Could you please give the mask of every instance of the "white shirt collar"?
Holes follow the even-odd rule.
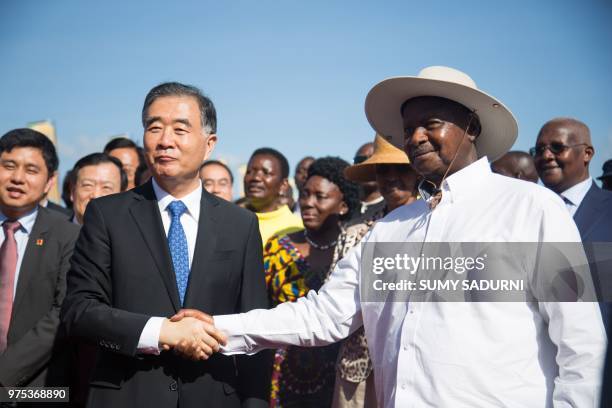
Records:
[[[582,201],[591,187],[593,180],[589,177],[583,181],[574,185],[560,194],[563,197],[570,201],[573,206],[579,207]]]
[[[197,221],[199,221],[200,210],[202,191],[202,184],[200,180],[197,188],[185,196],[180,199],[176,198],[161,188],[153,177],[151,179],[155,195],[157,199],[160,211],[166,211],[167,206],[174,200],[179,200],[183,202],[187,208],[187,212]]]
[[[486,178],[492,174],[488,160],[486,155],[475,162],[447,177],[442,186],[442,200],[450,199],[453,202],[463,195],[473,195],[472,190],[477,189]]]
[[[38,206],[37,206],[28,213],[17,219],[21,225],[21,229],[25,231],[27,234],[31,233],[33,227],[36,220],[37,215],[38,211]],[[1,211],[0,214],[0,225],[4,223],[7,218]]]

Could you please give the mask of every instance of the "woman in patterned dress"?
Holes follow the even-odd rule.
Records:
[[[282,236],[271,237],[264,248],[264,262],[269,296],[273,306],[283,302],[294,301],[303,296],[310,290],[318,290],[326,280],[339,258],[345,251],[339,238],[344,231],[342,222],[349,219],[359,209],[358,187],[343,176],[343,171],[349,164],[340,158],[326,157],[315,161],[309,168],[308,177],[299,199],[300,208],[305,230]],[[335,377],[335,366],[338,353],[339,343],[323,347],[311,348],[291,347],[276,350],[273,368],[270,401],[270,407],[331,407]]]

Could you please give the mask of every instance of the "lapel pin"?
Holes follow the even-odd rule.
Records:
[[[40,238],[36,240],[36,245],[39,246],[43,246],[44,242],[44,241],[45,240]]]

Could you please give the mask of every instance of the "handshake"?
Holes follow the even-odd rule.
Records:
[[[186,358],[193,360],[207,360],[214,352],[218,352],[221,345],[226,345],[227,337],[215,327],[213,319],[210,315],[195,309],[183,309],[169,319],[165,319],[162,325],[159,338],[160,348],[165,351],[172,350]]]

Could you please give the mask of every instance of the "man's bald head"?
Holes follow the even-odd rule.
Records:
[[[535,149],[535,165],[542,182],[549,188],[560,194],[575,185],[589,178],[588,166],[594,154],[589,128],[581,121],[570,118],[556,118],[545,123],[538,135]]]
[[[544,124],[539,133],[538,139],[543,132],[553,131],[557,131],[564,128],[567,132],[569,137],[568,142],[572,144],[584,143],[592,146],[590,130],[586,124],[576,119],[564,117],[559,118],[556,118],[549,121]]]
[[[533,158],[528,153],[520,151],[510,151],[497,160],[490,164],[493,172],[506,176],[533,182],[537,184],[538,178],[538,174],[536,170]]]

